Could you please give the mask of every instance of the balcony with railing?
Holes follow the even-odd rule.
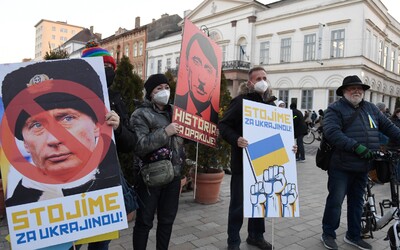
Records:
[[[248,62],[237,60],[233,60],[235,61],[226,61],[222,62],[222,70],[234,70],[238,69],[245,70],[249,70],[250,68],[250,62]]]

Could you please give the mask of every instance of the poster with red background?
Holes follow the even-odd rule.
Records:
[[[220,87],[222,57],[222,52],[219,46],[213,41],[201,30],[188,20],[186,19],[184,23],[184,27],[176,91],[175,95],[173,121],[180,124],[179,135],[183,137],[212,147],[216,146],[218,116],[219,107]]]

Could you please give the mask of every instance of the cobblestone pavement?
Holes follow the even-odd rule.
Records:
[[[300,218],[284,218],[266,219],[266,230],[265,237],[269,242],[273,242],[275,249],[303,250],[324,249],[320,240],[321,232],[321,221],[327,192],[326,188],[327,174],[314,165],[314,156],[319,142],[315,142],[310,145],[305,145],[306,153],[306,163],[297,163],[300,213]],[[170,250],[201,249],[207,250],[218,249],[226,249],[227,229],[227,216],[229,201],[229,191],[230,175],[225,175],[221,188],[220,199],[215,205],[202,205],[194,202],[192,191],[182,193],[180,201],[178,214],[174,226],[170,246]],[[120,231],[120,238],[112,241],[110,245],[111,250],[133,249],[132,244],[132,228],[135,223],[131,222],[128,229]],[[350,250],[355,248],[344,243],[343,239],[346,229],[346,201],[344,205],[340,227],[337,231],[337,242],[340,249]],[[367,241],[376,249],[389,249],[389,243],[384,240],[387,228],[382,231],[374,232],[374,238]],[[8,233],[6,220],[2,219],[0,223],[0,249],[9,250],[11,246],[3,239]],[[377,200],[389,195],[389,185],[375,185],[374,190]],[[245,240],[247,236],[247,220],[245,220],[241,233],[242,240],[241,249],[257,249],[246,244]],[[153,229],[150,234],[148,249],[155,249],[155,230]],[[82,249],[87,249],[85,245]]]

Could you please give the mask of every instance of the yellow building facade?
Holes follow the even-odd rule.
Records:
[[[84,28],[79,26],[67,24],[67,22],[57,21],[53,21],[42,19],[34,26],[36,30],[35,39],[35,55],[34,60],[37,61],[43,60],[43,58],[47,52],[48,52],[52,49],[56,48],[63,44],[68,40],[79,32]]]

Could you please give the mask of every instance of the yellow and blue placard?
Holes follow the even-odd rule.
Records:
[[[243,100],[243,137],[248,141],[248,145],[243,151],[243,197],[244,217],[251,218],[276,217],[299,217],[299,204],[296,162],[293,146],[295,145],[294,134],[293,115],[291,110],[277,107],[247,100]]]

